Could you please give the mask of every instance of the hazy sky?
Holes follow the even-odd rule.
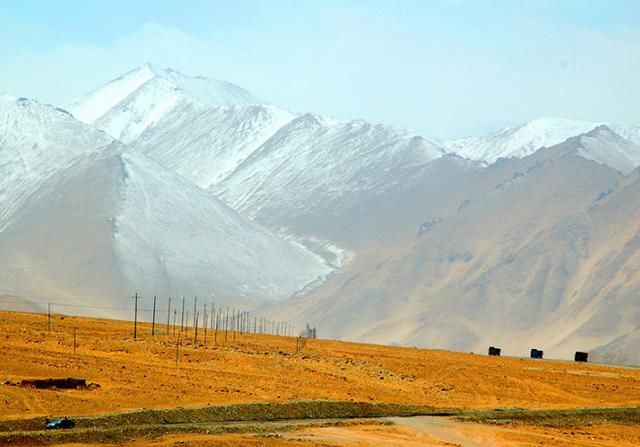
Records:
[[[359,118],[417,129],[426,136],[437,139],[479,134],[537,117],[549,116],[640,124],[640,0],[608,0],[402,1],[362,1],[300,0],[294,1],[132,0],[31,1],[0,1],[0,90],[60,105],[143,63],[152,62],[194,75],[202,75],[237,83],[264,100],[296,112],[313,111],[344,119]]]

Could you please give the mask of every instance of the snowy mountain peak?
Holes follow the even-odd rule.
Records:
[[[609,126],[602,124],[585,133],[584,136],[588,137],[615,138],[621,140],[625,139],[618,134],[612,129]]]
[[[0,201],[3,205],[0,211],[0,231],[11,216],[38,188],[39,182],[53,175],[75,158],[83,154],[99,152],[105,147],[113,143],[113,139],[103,132],[76,120],[66,111],[25,98],[18,98],[2,94],[0,100]]]
[[[614,168],[626,175],[630,173],[640,165],[640,145],[637,144],[621,136],[605,125],[601,125],[584,134],[576,137],[578,147],[577,154],[585,158]]]
[[[67,109],[78,119],[104,130],[114,137],[128,143],[134,140],[147,128],[158,121],[177,106],[184,103],[193,104],[203,108],[210,107],[228,107],[260,103],[260,101],[248,92],[235,84],[203,77],[191,77],[169,68],[163,68],[157,65],[147,63],[78,98],[67,105]]]
[[[464,138],[446,142],[447,146],[460,155],[475,160],[481,160],[492,163],[501,158],[521,158],[530,154],[543,147],[549,147],[563,142],[569,138],[589,131],[600,124],[591,122],[547,117],[532,120],[520,125],[508,128],[479,137]]]

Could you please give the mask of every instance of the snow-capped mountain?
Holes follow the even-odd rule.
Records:
[[[138,137],[147,127],[160,120],[173,109],[185,104],[192,104],[204,107],[226,107],[259,103],[257,99],[245,90],[231,83],[200,77],[189,77],[171,69],[166,69],[150,64],[146,64],[74,100],[65,106],[77,119],[103,130],[118,140],[128,143]]]
[[[299,221],[316,217],[324,219],[338,218],[361,205],[365,199],[378,196],[381,200],[390,189],[411,181],[428,164],[446,154],[442,147],[408,130],[381,125],[373,125],[364,121],[342,122],[312,114],[305,114],[288,123],[257,149],[225,179],[212,187],[213,192],[234,209],[270,227],[289,226],[293,220]]]
[[[602,346],[605,353],[615,349],[626,355],[640,327],[636,296],[640,248],[638,241],[640,127],[545,118],[481,137],[436,144],[410,130],[360,121],[343,122],[315,114],[294,115],[273,105],[262,104],[239,87],[145,65],[70,103],[70,112],[92,126],[80,123],[69,113],[26,100],[0,97],[0,200],[9,204],[0,210],[0,293],[75,297],[128,296],[134,290],[151,293],[253,300],[253,305],[292,296],[268,310],[298,323],[317,322],[325,336],[476,351],[496,342],[513,354],[533,341],[553,356]]]
[[[0,101],[0,122],[2,126],[0,145],[3,200],[12,205],[10,214],[3,208],[3,226],[0,232],[1,293],[96,300],[117,296],[126,297],[136,290],[147,294],[215,296],[217,301],[249,299],[253,303],[284,298],[323,278],[331,269],[316,255],[275,235],[240,215],[178,174],[167,170],[144,155],[113,140],[103,133],[77,121],[68,113],[30,101],[3,97]]]
[[[204,108],[191,103],[187,103],[175,108],[151,126],[131,144],[166,167],[185,176],[202,188],[209,189],[231,175],[242,163],[283,126],[293,119],[294,115],[277,107],[269,105],[253,105],[243,106]]]
[[[39,184],[62,170],[77,156],[102,150],[106,146],[115,144],[112,138],[102,131],[82,124],[62,110],[40,104],[24,98],[17,98],[4,94],[0,94],[0,204],[0,231],[4,228],[11,217],[37,189]]]
[[[640,166],[640,145],[622,137],[605,125],[601,125],[587,133],[576,137],[579,141],[579,145],[577,151],[578,155],[590,160],[607,165],[616,169],[625,174],[631,173],[636,167]]]
[[[444,144],[458,154],[474,160],[481,160],[491,164],[500,158],[521,158],[531,154],[543,147],[550,147],[563,142],[567,139],[587,132],[605,123],[601,123],[553,118],[542,118],[530,121],[524,124],[508,128],[479,137],[464,138],[450,141]],[[640,145],[640,127],[616,124],[606,124],[610,129],[627,139]]]

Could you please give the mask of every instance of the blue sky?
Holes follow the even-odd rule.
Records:
[[[436,140],[478,134],[538,117],[547,116],[640,124],[640,1],[564,1],[560,0],[450,1],[311,1],[209,1],[199,0],[167,1],[44,1],[0,2],[0,90],[19,96],[28,96],[59,105],[145,62],[152,62],[194,75],[204,75],[237,83],[266,101],[297,112],[312,111],[347,119],[358,118],[413,128]]]

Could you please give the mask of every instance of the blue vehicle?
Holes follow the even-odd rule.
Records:
[[[60,418],[62,419],[57,419],[53,421],[46,424],[46,428],[47,430],[54,429],[69,429],[75,427],[75,423],[70,419],[66,418]]]

